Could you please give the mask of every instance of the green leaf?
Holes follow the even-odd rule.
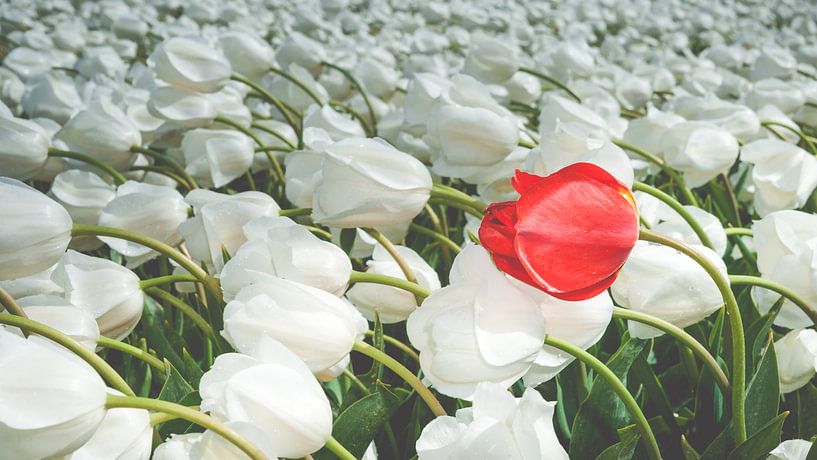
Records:
[[[701,457],[692,445],[690,445],[686,437],[682,435],[681,438],[681,451],[683,455],[684,460],[700,460]]]
[[[581,405],[573,424],[570,451],[571,458],[594,458],[602,452],[605,448],[618,442],[617,429],[629,425],[631,421],[631,415],[611,386],[604,379],[596,378],[589,395]],[[606,364],[608,368],[624,382],[629,371],[634,362],[639,356],[647,342],[643,340],[631,338],[625,342]]]
[[[341,230],[340,239],[340,246],[347,254],[351,253],[355,240],[357,233],[357,228],[346,228]]]
[[[167,376],[158,397],[158,399],[175,403],[180,401],[183,397],[192,392],[196,391],[173,365],[167,360],[165,360],[165,364],[167,371]]]
[[[382,382],[378,381],[374,392],[353,403],[338,416],[333,425],[333,437],[357,458],[361,457],[378,432],[383,429],[391,416],[399,407],[402,402],[400,398],[388,389]],[[333,454],[325,449],[323,449],[313,455],[314,460],[327,460],[335,458]]]
[[[807,455],[805,460],[817,460],[817,442],[813,442],[812,446],[809,451]]]
[[[632,367],[636,377],[641,384],[646,395],[662,417],[671,431],[675,434],[674,439],[678,439],[680,434],[680,430],[675,419],[673,408],[663,387],[642,353],[635,361]]]
[[[810,439],[817,434],[817,417],[814,415],[817,414],[817,388],[812,384],[808,384],[795,392],[795,403],[794,413],[797,430],[797,438],[802,439]]]
[[[763,427],[778,415],[780,393],[777,360],[772,340],[769,337],[767,349],[761,360],[756,373],[747,387],[747,398],[745,404],[747,436],[751,436]]]
[[[383,365],[379,361],[373,360],[372,366],[367,373],[359,376],[359,379],[365,384],[373,389],[375,386],[377,381],[383,379]],[[385,351],[385,342],[383,339],[383,325],[377,312],[375,312],[375,320],[373,329],[372,344],[374,347],[381,351]]]
[[[640,438],[640,433],[635,425],[632,425],[618,430],[619,437],[621,441],[605,449],[595,460],[631,460],[634,454]]]
[[[757,430],[755,434],[751,436],[744,442],[730,453],[726,460],[754,460],[763,458],[781,442],[781,431],[785,420],[789,413],[785,412],[780,414],[764,426]]]
[[[768,313],[753,323],[746,331],[747,344],[747,348],[750,352],[749,359],[748,368],[752,369],[758,358],[760,358],[763,349],[768,340],[768,333],[771,329],[774,320],[781,309],[785,299],[782,296],[772,307]]]

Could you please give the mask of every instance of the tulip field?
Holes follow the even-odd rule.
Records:
[[[817,460],[817,13],[810,1],[557,0],[0,0],[0,460],[484,460]]]

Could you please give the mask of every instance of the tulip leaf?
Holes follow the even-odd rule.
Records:
[[[344,252],[348,254],[351,253],[357,234],[357,228],[346,228],[341,230],[340,237],[340,246]]]
[[[755,460],[763,458],[773,449],[781,443],[781,433],[784,422],[789,413],[785,412],[778,415],[761,428],[753,435],[731,452],[726,460]]]
[[[165,364],[167,371],[167,376],[164,382],[161,390],[158,396],[158,399],[171,402],[178,402],[185,396],[190,393],[196,391],[181,374],[174,365],[167,360],[165,360]]]
[[[681,451],[683,455],[684,460],[700,460],[700,455],[688,441],[685,436],[681,435]]]
[[[817,441],[812,441],[812,445],[805,459],[806,460],[817,460]]]
[[[606,446],[610,446],[618,442],[617,429],[629,425],[632,417],[617,394],[605,380],[597,377],[588,396],[581,405],[573,423],[570,450],[570,458],[594,458],[602,452]],[[624,382],[631,367],[646,345],[648,341],[630,338],[611,357],[606,364],[615,375]]]
[[[777,360],[772,339],[768,338],[768,346],[761,360],[757,371],[750,382],[747,391],[747,396],[745,404],[747,436],[751,436],[764,426],[777,415],[779,407],[779,397],[780,393]]]
[[[810,439],[817,434],[817,417],[813,414],[817,414],[817,388],[812,384],[807,384],[796,392],[794,395],[795,406],[794,407],[797,434],[796,438],[803,439]]]
[[[679,439],[680,434],[680,430],[675,419],[674,411],[666,393],[661,383],[648,363],[643,353],[635,361],[632,368],[636,377],[643,387],[645,393],[666,423],[671,432],[675,434],[672,439]],[[675,445],[673,450],[677,450],[679,446]]]
[[[360,380],[365,384],[374,390],[377,381],[383,378],[383,364],[376,360],[373,360],[372,366],[366,374],[359,376]],[[385,342],[383,338],[383,325],[380,319],[379,313],[375,311],[375,320],[373,329],[372,342],[373,347],[374,347],[381,351],[385,351]]]
[[[609,447],[596,457],[596,460],[628,460],[632,459],[640,438],[640,433],[634,424],[618,430],[618,434],[621,441]]]
[[[336,419],[333,426],[333,437],[357,458],[361,458],[376,435],[388,422],[393,413],[398,409],[402,402],[400,398],[386,387],[382,382],[377,381],[373,392],[348,406]],[[337,458],[325,448],[312,455],[315,460],[327,460]]]
[[[772,326],[774,321],[781,309],[785,299],[783,296],[775,303],[767,314],[754,322],[746,331],[747,349],[751,352],[747,357],[747,368],[752,369],[752,365],[761,356],[763,348],[768,341],[768,333]]]

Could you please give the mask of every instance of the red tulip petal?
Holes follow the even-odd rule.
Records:
[[[561,293],[549,292],[550,295],[556,298],[567,301],[577,301],[586,300],[595,297],[608,289],[616,279],[620,271],[616,271],[614,274],[591,286],[575,291]]]
[[[570,293],[598,286],[617,272],[625,261],[638,237],[637,215],[629,200],[621,191],[627,189],[601,168],[587,163],[579,163],[567,167],[543,179],[525,192],[517,203],[517,235],[515,241],[516,252],[523,267],[540,286],[553,295]]]
[[[538,289],[542,288],[532,279],[515,255],[511,257],[498,254],[492,254],[494,262],[498,269],[514,278]]]
[[[516,223],[516,201],[510,201],[508,202],[496,203],[489,205],[479,228],[478,235],[480,239],[480,243],[493,255],[499,254],[511,258],[516,259],[516,254],[514,244],[514,239],[516,235],[515,225]]]
[[[514,176],[511,180],[511,184],[518,193],[522,194],[543,179],[543,176],[534,175],[520,170],[516,170]]]

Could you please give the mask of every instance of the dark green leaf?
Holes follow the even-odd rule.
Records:
[[[768,333],[771,329],[773,322],[783,305],[785,298],[781,297],[772,307],[768,313],[753,323],[746,331],[747,345],[750,355],[747,357],[750,358],[749,363],[753,363],[749,368],[754,368],[753,364],[757,362],[761,355],[764,347],[768,341]]]
[[[164,361],[167,369],[167,376],[158,397],[161,400],[177,403],[185,396],[190,393],[196,391],[186,380],[177,369],[167,360]]]
[[[340,239],[340,245],[343,250],[348,254],[350,253],[354,244],[357,233],[357,228],[346,228],[341,230]]]
[[[812,446],[809,451],[807,455],[805,460],[817,460],[817,442],[813,442]]]
[[[817,405],[817,388],[812,384],[808,384],[797,391],[795,395],[796,401],[794,412],[797,429],[797,438],[802,439],[810,439],[817,434]]]
[[[640,438],[640,433],[634,424],[618,430],[620,441],[604,450],[595,460],[628,460],[632,459]]]
[[[780,390],[776,356],[773,343],[770,338],[767,338],[768,346],[761,360],[756,373],[747,387],[747,398],[745,403],[747,436],[751,436],[777,416],[779,407],[779,400]]]
[[[693,446],[691,446],[685,436],[681,436],[681,447],[684,460],[700,460],[700,454],[695,450]]]
[[[765,458],[770,451],[780,444],[781,440],[781,431],[784,422],[789,413],[785,412],[780,414],[758,430],[743,443],[730,453],[726,460],[753,460]]]

